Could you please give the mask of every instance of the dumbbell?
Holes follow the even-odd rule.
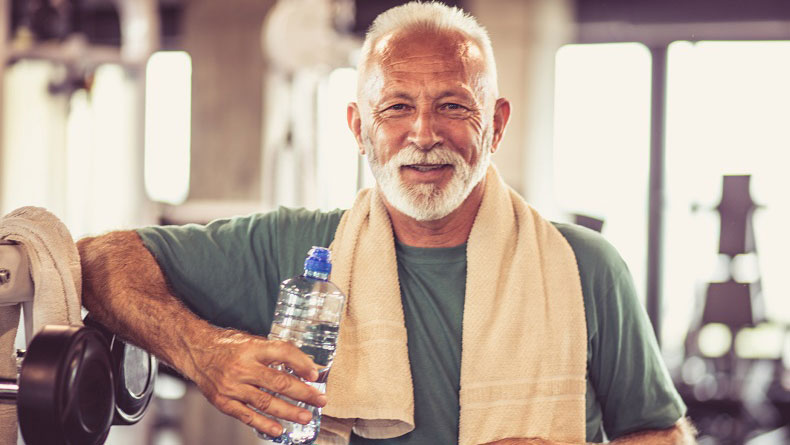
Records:
[[[102,334],[110,347],[112,359],[115,390],[115,412],[113,420],[113,425],[131,425],[137,423],[143,416],[153,396],[154,385],[158,369],[158,362],[156,358],[146,351],[136,346],[123,341],[95,320],[89,313],[84,320],[85,325],[94,328]]]
[[[98,429],[97,412],[90,407],[110,405],[113,409],[109,415],[114,425],[132,425],[142,418],[153,395],[154,383],[158,368],[156,359],[146,351],[124,342],[94,320],[89,313],[84,322],[88,328],[47,327],[31,340],[22,363],[28,371],[18,368],[18,380],[0,379],[0,399],[16,399],[21,427],[25,436],[25,423],[37,418],[38,403],[44,399],[34,399],[31,407],[25,403],[27,393],[49,398],[60,403],[64,401],[71,403],[73,397],[79,397],[79,406],[53,405],[50,413],[66,413],[66,417],[46,417],[59,421],[57,426],[45,425],[57,430],[56,435],[62,439],[37,441],[25,438],[28,443],[76,443],[80,444],[102,443],[108,432]],[[0,240],[0,306],[22,303],[25,316],[26,339],[32,338],[33,286],[29,271],[29,263],[26,250],[13,241]],[[89,400],[92,394],[81,395],[80,391],[90,389],[86,386],[77,387],[78,377],[87,372],[88,381],[94,378],[97,357],[104,357],[98,362],[109,363],[112,399]],[[88,438],[80,435],[74,441],[66,433],[75,428],[85,434],[88,430],[92,432]],[[61,378],[65,368],[70,376],[68,380]],[[28,427],[30,434],[39,434],[36,428]],[[88,370],[82,372],[82,359]],[[32,426],[42,426],[44,422],[38,421]],[[86,351],[92,351],[87,356],[80,355]],[[78,423],[74,425],[66,425],[73,420]],[[96,338],[102,338],[105,343],[97,342]],[[73,417],[83,415],[84,419]]]
[[[21,363],[18,379],[0,379],[0,399],[15,399],[22,436],[28,445],[47,444],[103,444],[112,425],[132,425],[142,418],[151,400],[158,366],[155,358],[146,351],[122,341],[88,316],[85,320],[86,327],[46,325],[33,339],[25,352],[18,354]]]
[[[0,399],[16,400],[20,429],[25,443],[29,445],[86,445],[103,444],[109,432],[115,411],[115,385],[113,375],[113,362],[109,346],[103,335],[95,329],[85,327],[48,325],[44,327],[33,339],[24,353],[20,354],[22,360],[17,379],[0,379]]]

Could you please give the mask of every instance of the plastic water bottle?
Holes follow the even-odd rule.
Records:
[[[319,376],[316,382],[305,382],[325,393],[327,378],[335,353],[340,321],[345,300],[343,293],[332,283],[328,280],[331,270],[330,251],[322,247],[313,247],[309,252],[304,264],[304,274],[285,280],[281,284],[273,322],[268,339],[291,342],[313,359],[319,367]],[[312,420],[305,425],[268,416],[280,422],[283,427],[283,434],[277,438],[259,432],[259,436],[276,443],[291,444],[312,444],[319,434],[321,415],[321,408],[295,401],[285,396],[279,395],[285,401],[312,412]],[[291,372],[285,365],[271,366],[276,369]]]

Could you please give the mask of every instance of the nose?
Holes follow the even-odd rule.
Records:
[[[430,109],[423,109],[418,112],[414,119],[409,137],[409,141],[421,150],[427,151],[432,149],[441,144],[442,141],[437,128],[437,123],[435,117]]]

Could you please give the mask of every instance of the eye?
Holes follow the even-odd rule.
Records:
[[[453,103],[446,103],[441,105],[441,108],[447,110],[452,111],[456,111],[467,110],[467,108],[459,104]]]
[[[383,104],[377,113],[380,117],[390,118],[395,118],[405,116],[409,114],[413,107],[406,103],[397,103],[390,105]]]

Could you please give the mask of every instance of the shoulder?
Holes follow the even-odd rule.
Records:
[[[330,211],[312,210],[310,209],[281,207],[265,216],[267,220],[265,224],[272,234],[289,242],[300,240],[308,241],[320,245],[328,245],[332,240],[345,210],[337,209]]]
[[[599,233],[590,229],[574,224],[554,222],[554,225],[570,245],[576,258],[580,274],[588,276],[599,274],[624,273],[627,269],[626,264],[614,246]]]
[[[582,290],[588,330],[588,340],[592,341],[603,325],[613,320],[611,313],[634,310],[639,304],[628,267],[614,246],[597,232],[574,224],[562,223],[553,223],[570,245],[576,258]]]
[[[251,245],[253,249],[267,245],[274,247],[281,243],[285,245],[295,240],[301,240],[320,244],[331,240],[345,210],[326,211],[281,207],[273,211],[257,213],[214,220],[205,225],[191,224],[176,226],[148,226],[136,230],[148,248],[157,252],[177,248],[219,248],[236,251],[240,248]]]
[[[328,211],[315,210],[303,208],[291,208],[282,206],[272,211],[214,220],[204,226],[190,224],[180,227],[181,229],[202,230],[217,233],[223,233],[232,232],[252,236],[266,235],[271,236],[287,236],[291,234],[303,234],[316,231],[333,233],[337,226],[345,210],[339,209]]]
[[[282,278],[294,275],[300,270],[303,264],[305,255],[312,246],[329,246],[333,240],[337,228],[345,210],[339,209],[329,211],[313,210],[302,208],[293,208],[282,207],[261,217],[263,219],[257,224],[259,228],[251,238],[255,244],[262,246],[267,250],[278,266],[280,274],[277,278],[279,283]]]
[[[316,226],[314,227],[326,226],[335,230],[346,209],[337,209],[329,211],[315,210],[303,208],[291,208],[282,206],[266,215],[272,218],[281,226]]]

